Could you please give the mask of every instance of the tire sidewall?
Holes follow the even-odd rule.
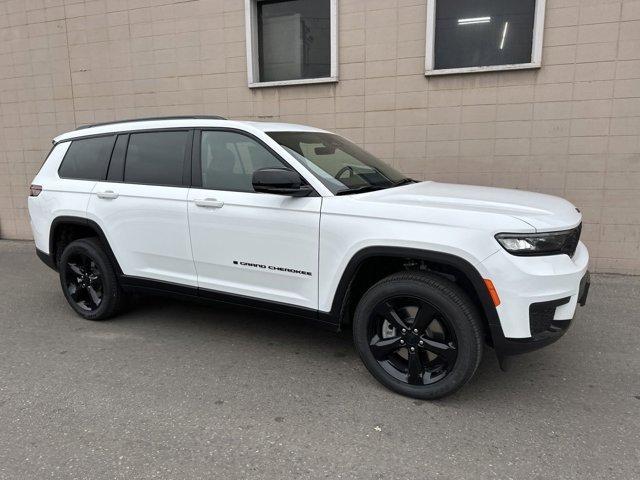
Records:
[[[462,298],[457,302],[448,294],[424,282],[407,279],[399,279],[377,284],[364,294],[356,309],[353,325],[354,341],[359,354],[366,367],[375,378],[388,388],[405,395],[423,399],[434,399],[453,393],[465,384],[473,375],[477,367],[481,353],[481,346],[473,324],[473,308],[469,301],[462,308],[460,303],[467,300],[462,292],[457,292],[454,284],[445,280],[445,284],[457,295],[462,294]],[[451,372],[441,380],[429,385],[410,385],[391,376],[380,366],[370,350],[368,334],[370,321],[373,321],[372,313],[375,306],[386,300],[403,296],[414,297],[428,302],[440,310],[446,318],[456,337],[457,345],[457,359]]]

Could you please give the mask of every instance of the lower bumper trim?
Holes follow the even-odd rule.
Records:
[[[571,326],[572,320],[552,321],[552,329],[538,334],[528,338],[517,339],[504,337],[502,329],[499,325],[490,325],[493,342],[493,347],[498,355],[515,355],[530,352],[542,348],[555,342],[561,338]]]
[[[588,296],[590,287],[590,272],[587,271],[580,283],[578,298],[578,304],[581,306],[585,306],[587,301]]]
[[[53,259],[50,255],[36,248],[36,253],[39,259],[49,267],[55,271],[57,271],[57,268]]]

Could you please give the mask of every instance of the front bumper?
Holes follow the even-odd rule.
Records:
[[[585,305],[590,285],[590,278],[587,268],[589,257],[586,247],[580,243],[572,259],[563,254],[545,257],[515,257],[505,252],[498,252],[482,262],[501,299],[501,304],[496,308],[499,321],[489,323],[493,346],[499,356],[519,354],[541,348],[556,341],[570,328],[578,304]]]
[[[505,338],[502,329],[499,325],[490,325],[494,349],[500,356],[521,354],[541,348],[553,343],[562,337],[568,330],[572,323],[572,319],[559,321],[551,319],[546,329],[541,329],[528,338],[519,339]],[[580,289],[578,295],[578,305],[585,306],[590,286],[590,275],[588,270],[580,283]],[[554,302],[548,302],[548,306],[555,310],[559,306],[568,303],[569,298],[565,298]]]

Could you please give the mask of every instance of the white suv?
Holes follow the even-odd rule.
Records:
[[[477,369],[485,343],[494,348],[502,365],[506,356],[535,349],[557,340],[569,327],[578,303],[584,304],[589,285],[587,248],[580,242],[581,214],[570,202],[551,196],[514,190],[414,181],[340,136],[318,129],[299,125],[232,121],[217,117],[176,117],[119,122],[85,127],[56,137],[50,154],[35,179],[28,203],[37,253],[46,264],[59,271],[62,289],[71,307],[85,319],[102,320],[115,314],[129,292],[170,293],[262,308],[314,321],[336,330],[352,324],[355,345],[367,369],[386,387],[409,396],[431,400],[451,393],[467,382]]]

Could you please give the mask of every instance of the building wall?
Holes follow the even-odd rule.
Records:
[[[339,0],[339,84],[255,89],[247,89],[243,0],[7,0],[0,3],[0,237],[30,239],[26,201],[28,185],[48,152],[52,136],[81,124],[133,117],[192,113],[224,115],[236,119],[260,119],[304,123],[340,132],[416,178],[526,189],[565,196],[583,210],[585,220],[584,237],[593,257],[592,268],[602,272],[640,273],[640,0],[547,0],[542,69],[426,78],[424,74],[426,0]]]

